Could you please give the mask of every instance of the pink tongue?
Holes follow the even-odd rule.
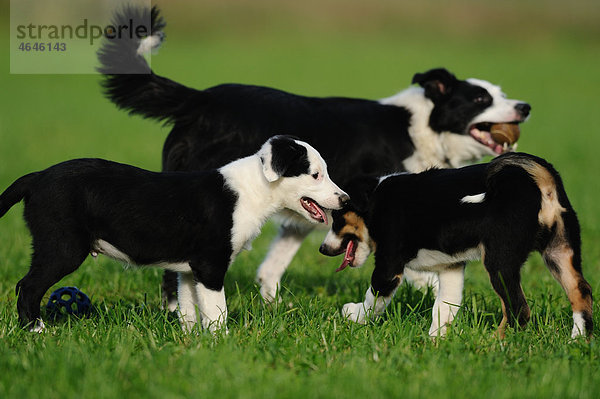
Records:
[[[349,241],[347,245],[345,254],[344,259],[340,267],[337,268],[336,271],[337,272],[341,271],[347,267],[354,259],[355,254],[354,253],[354,243],[353,241]]]
[[[312,210],[313,210],[320,215],[323,221],[323,223],[327,225],[328,223],[327,215],[325,213],[319,206],[314,203],[315,202],[310,201],[310,206]]]

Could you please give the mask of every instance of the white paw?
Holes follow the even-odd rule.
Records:
[[[167,306],[167,308],[169,312],[174,312],[177,310],[178,306],[178,302],[177,298],[172,298],[168,301]]]
[[[43,333],[45,330],[45,325],[42,319],[37,319],[35,323],[31,326],[29,330],[30,332],[39,333]]]
[[[447,324],[445,324],[441,327],[436,326],[438,325],[432,325],[430,328],[429,332],[429,336],[432,338],[442,337],[446,335],[447,329]]]
[[[342,315],[347,319],[359,324],[366,324],[366,313],[365,308],[363,303],[348,303],[343,306],[342,311]]]
[[[574,312],[573,315],[574,324],[573,325],[571,337],[573,339],[577,338],[577,337],[585,335],[585,322],[581,313],[579,312]]]
[[[585,328],[581,328],[576,325],[574,325],[572,331],[571,338],[574,339],[575,339],[581,336],[585,336]]]
[[[187,334],[193,333],[192,332],[196,323],[195,321],[186,320],[180,319],[180,324],[182,328],[183,331]]]
[[[261,284],[260,291],[261,295],[263,299],[266,304],[271,304],[276,302],[281,304],[282,300],[278,293],[278,283],[267,283],[263,280],[259,279],[259,284]]]
[[[217,335],[221,333],[225,334],[223,335],[228,335],[229,331],[224,321],[223,323],[220,317],[218,320],[212,320],[203,319],[202,322],[202,326],[204,330],[208,330],[212,335]]]

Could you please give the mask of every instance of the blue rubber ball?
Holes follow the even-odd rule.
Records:
[[[76,287],[61,287],[52,293],[46,306],[46,308],[50,315],[54,317],[66,314],[80,316],[87,314],[91,308],[91,302],[88,296],[82,292]]]

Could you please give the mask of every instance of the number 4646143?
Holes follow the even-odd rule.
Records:
[[[32,43],[27,42],[23,42],[17,47],[21,51],[28,51],[26,52],[33,51],[39,52],[48,51],[48,52],[55,51],[66,51],[66,43],[36,42]]]

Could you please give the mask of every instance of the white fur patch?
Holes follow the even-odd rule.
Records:
[[[141,40],[136,52],[139,55],[143,55],[151,52],[159,48],[162,42],[163,36],[158,34],[156,35],[148,36]]]
[[[219,291],[209,289],[200,283],[196,283],[195,287],[200,311],[202,325],[204,329],[208,329],[212,334],[224,327],[225,327],[228,313],[225,299],[224,288]]]
[[[482,203],[485,199],[486,193],[482,193],[474,195],[469,195],[462,198],[460,202],[463,203],[471,203],[473,204],[478,203]]]
[[[163,263],[157,264],[152,266],[158,267],[175,272],[183,273],[187,273],[191,272],[191,268],[189,264],[190,263],[184,262],[182,263]]]
[[[40,334],[44,332],[45,330],[45,325],[42,319],[40,318],[38,318],[30,329],[29,331],[32,332]]]
[[[123,262],[128,265],[134,264],[133,263],[129,256],[119,250],[111,244],[103,240],[99,239],[92,244],[93,252],[100,253],[112,258]]]
[[[466,261],[481,259],[481,251],[479,247],[469,249],[463,252],[452,255],[435,250],[421,249],[418,252],[416,257],[406,264],[406,267],[422,271],[440,271],[445,270],[447,266]]]
[[[432,311],[432,323],[429,330],[429,335],[433,337],[438,336],[443,336],[446,334],[447,326],[452,323],[461,305],[464,285],[464,267],[458,267],[456,268],[451,268],[440,271],[438,275],[439,279],[439,290]]]
[[[185,332],[191,332],[194,326],[197,322],[196,307],[198,300],[195,286],[195,282],[192,273],[178,273],[178,314],[181,326]]]
[[[573,319],[574,323],[571,336],[573,338],[575,338],[582,335],[585,335],[585,322],[581,312],[574,312],[573,315]]]
[[[233,214],[233,224],[231,242],[232,246],[231,263],[244,247],[252,242],[255,237],[259,234],[262,226],[270,215],[274,213],[277,209],[282,207],[281,199],[272,197],[272,189],[263,174],[263,167],[258,156],[251,156],[231,163],[221,168],[220,172],[223,176],[228,187],[239,195]]]

